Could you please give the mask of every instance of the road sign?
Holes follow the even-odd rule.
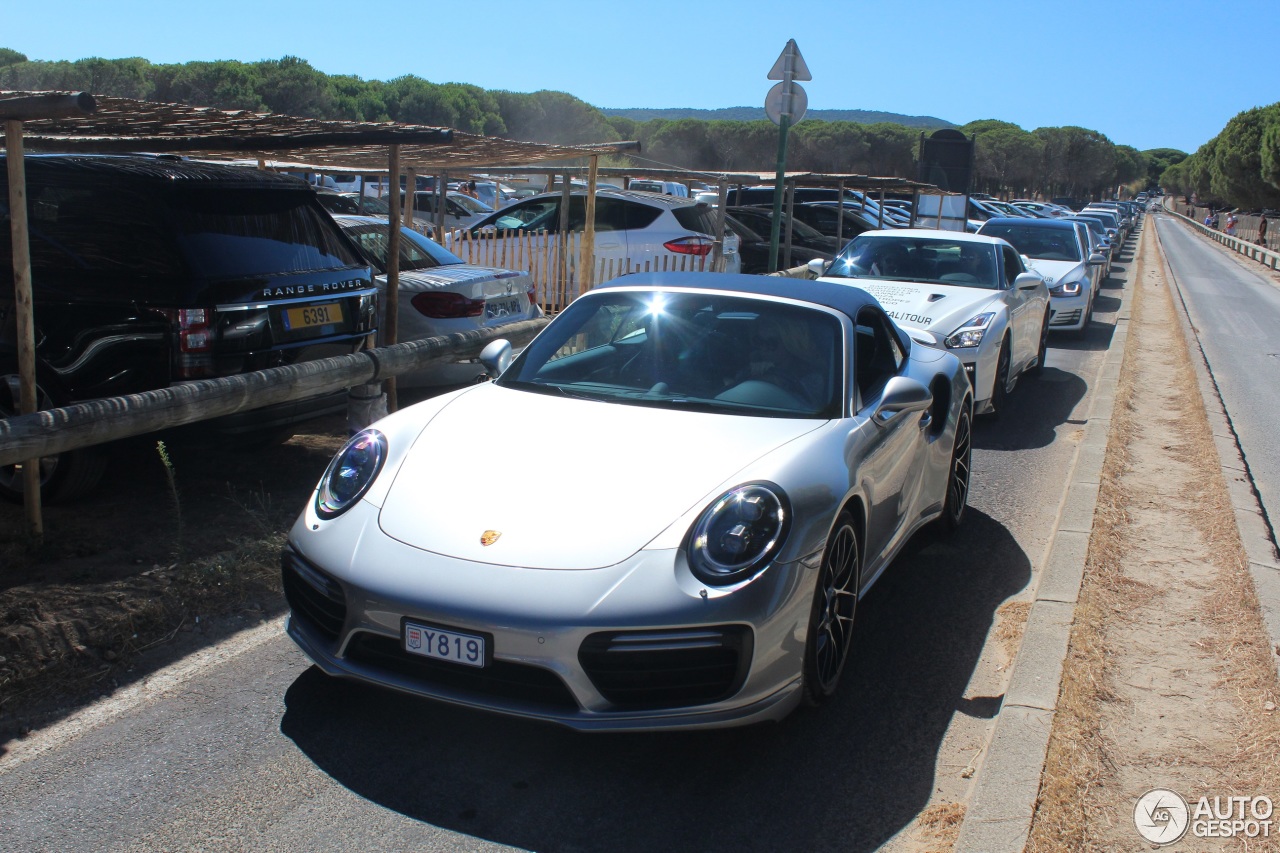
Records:
[[[807,94],[803,87],[796,83],[791,83],[790,104],[787,103],[786,82],[780,82],[771,88],[765,100],[765,109],[767,117],[776,125],[781,125],[781,118],[784,114],[789,116],[789,124],[793,125],[799,122],[804,116],[807,110]]]
[[[777,270],[783,188],[784,184],[787,135],[790,125],[801,120],[807,109],[807,94],[795,81],[813,79],[794,39],[790,39],[768,74],[768,79],[781,81],[769,91],[765,104],[766,114],[779,128],[779,139],[768,269],[771,273]]]
[[[787,80],[788,65],[790,65],[790,76],[792,80],[809,81],[813,79],[794,39],[790,39],[769,73],[766,79],[775,80]]]

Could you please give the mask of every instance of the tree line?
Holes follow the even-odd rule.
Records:
[[[1196,195],[1198,203],[1251,210],[1280,207],[1280,103],[1243,111],[1230,120],[1220,133],[1179,162],[1170,165],[1163,173],[1160,184],[1168,193],[1185,196]]]
[[[772,171],[777,153],[777,129],[765,120],[652,119],[644,121],[605,113],[568,93],[552,91],[517,93],[458,83],[434,83],[409,74],[386,82],[324,73],[297,56],[249,63],[230,60],[156,65],[142,58],[32,61],[18,51],[0,47],[0,88],[23,90],[82,90],[98,94],[229,109],[243,109],[326,119],[389,121],[452,127],[467,132],[536,142],[567,144],[635,140],[643,144],[640,158],[616,158],[609,166],[654,165],[703,171]],[[959,128],[975,138],[974,189],[1004,196],[1109,196],[1124,184],[1134,191],[1159,182],[1162,172],[1183,153],[1163,148],[1145,152],[1113,143],[1100,132],[1078,127],[1042,127],[1029,132],[1009,122],[982,119]],[[787,165],[789,170],[916,178],[920,129],[891,122],[805,121],[795,125],[790,135]]]

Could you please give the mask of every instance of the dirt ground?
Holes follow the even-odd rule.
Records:
[[[284,535],[347,432],[344,418],[319,420],[285,444],[256,451],[212,447],[169,439],[167,468],[152,436],[111,446],[111,462],[102,487],[79,502],[45,507],[45,536],[39,544],[28,539],[23,507],[0,503],[0,754],[6,741],[131,680],[140,654],[175,656],[212,643],[229,633],[284,611],[277,560]]]
[[[1133,825],[1135,803],[1148,791],[1160,787],[1180,793],[1194,807],[1200,796],[1280,796],[1280,721],[1275,712],[1280,689],[1225,484],[1152,229],[1147,229],[1138,259],[1132,321],[1089,556],[1030,843],[1030,851],[1104,851],[1149,849]],[[1207,839],[1185,835],[1176,850],[1277,850],[1280,838]]]

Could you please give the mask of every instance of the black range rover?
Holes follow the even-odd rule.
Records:
[[[156,389],[185,381],[225,376],[352,352],[372,345],[378,313],[371,269],[317,201],[313,189],[299,179],[250,169],[141,155],[28,155],[25,159],[41,408]],[[344,408],[345,396],[337,394],[253,410],[203,423],[202,427],[252,443],[288,435],[291,425]],[[0,160],[0,417],[17,412],[18,392],[7,177]],[[51,500],[88,490],[101,474],[103,455],[92,448],[42,460],[42,493]],[[21,499],[21,470],[0,466],[0,495]]]

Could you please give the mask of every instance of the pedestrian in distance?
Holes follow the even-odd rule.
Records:
[[[1268,220],[1265,213],[1261,215],[1258,227],[1257,245],[1267,248],[1267,242]]]
[[[1227,227],[1226,230],[1227,235],[1232,237],[1236,236],[1236,232],[1238,220],[1234,212],[1228,214],[1226,222]]]

